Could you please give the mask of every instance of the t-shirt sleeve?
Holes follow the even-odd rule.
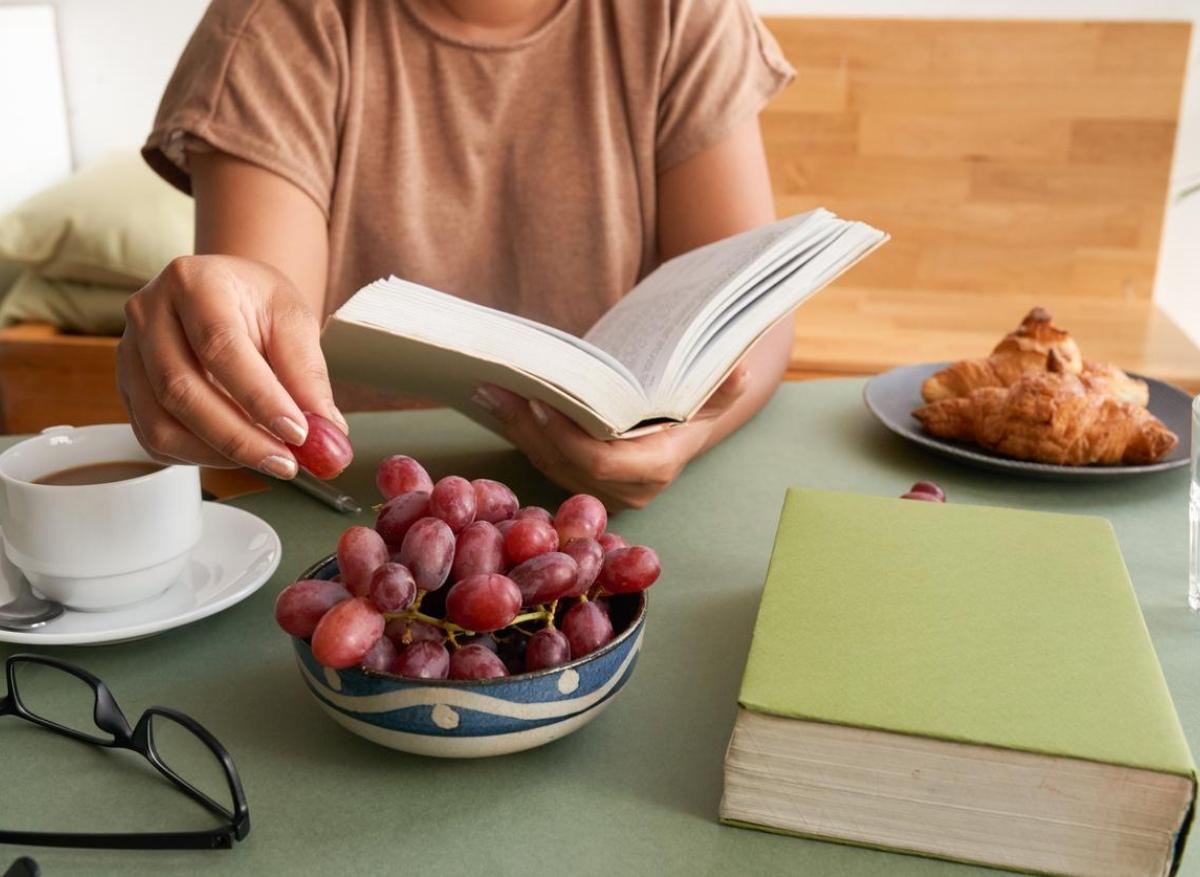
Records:
[[[214,0],[188,43],[166,88],[151,132],[141,152],[151,167],[173,185],[190,194],[189,153],[208,149],[221,151],[265,168],[285,178],[304,190],[328,215],[333,189],[347,63],[343,22],[333,4],[311,0]]]
[[[659,100],[656,166],[660,173],[716,143],[742,123],[758,113],[772,97],[792,80],[795,74],[775,40],[749,8],[745,0],[672,0],[669,40],[663,68]]]

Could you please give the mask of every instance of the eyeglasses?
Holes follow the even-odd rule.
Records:
[[[223,827],[199,831],[89,834],[0,830],[0,843],[47,846],[122,849],[228,849],[250,832],[249,813],[241,783],[230,755],[206,729],[188,715],[172,709],[157,706],[147,709],[132,729],[104,682],[81,668],[53,658],[30,654],[15,654],[6,659],[7,693],[0,702],[0,716],[13,715],[76,740],[112,749],[128,749],[142,756],[175,787],[222,820]],[[209,754],[217,761],[230,795],[231,807],[219,803],[183,776],[181,772],[196,779],[199,762],[207,762]],[[72,704],[60,695],[64,684],[78,686],[77,679],[91,689],[90,700],[80,687]],[[202,746],[197,759],[195,745],[197,739]],[[202,763],[199,768],[211,769],[211,763]],[[18,677],[24,680],[18,690]],[[53,687],[53,698],[46,692]]]

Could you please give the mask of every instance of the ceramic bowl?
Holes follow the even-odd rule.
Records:
[[[429,756],[466,758],[500,755],[537,747],[566,735],[588,723],[604,709],[631,676],[642,645],[646,611],[646,597],[643,593],[613,597],[610,605],[617,634],[613,641],[591,654],[552,669],[486,680],[415,680],[356,669],[335,670],[318,665],[306,640],[293,638],[300,674],[320,707],[345,728],[366,739],[399,750]],[[330,556],[305,572],[300,578],[332,578],[337,572],[336,559]]]

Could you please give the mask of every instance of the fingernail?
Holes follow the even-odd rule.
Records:
[[[549,413],[545,405],[536,399],[529,400],[529,406],[535,420],[540,426],[546,426],[549,422]]]
[[[329,408],[330,417],[342,430],[348,434],[349,430],[349,425],[345,418],[337,407],[331,404]]]
[[[295,477],[297,473],[297,463],[292,459],[279,455],[270,455],[263,460],[259,467],[264,473],[283,480],[289,480]]]
[[[287,444],[294,445],[302,445],[307,437],[307,432],[306,428],[287,416],[279,416],[272,420],[269,426],[272,432]]]
[[[495,394],[485,387],[477,387],[471,397],[471,401],[480,407],[491,413],[495,413],[500,407],[499,401]]]

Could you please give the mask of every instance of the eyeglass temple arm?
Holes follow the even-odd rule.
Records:
[[[33,846],[103,849],[232,849],[235,832],[229,827],[207,831],[126,833],[104,834],[0,831],[0,843]]]

